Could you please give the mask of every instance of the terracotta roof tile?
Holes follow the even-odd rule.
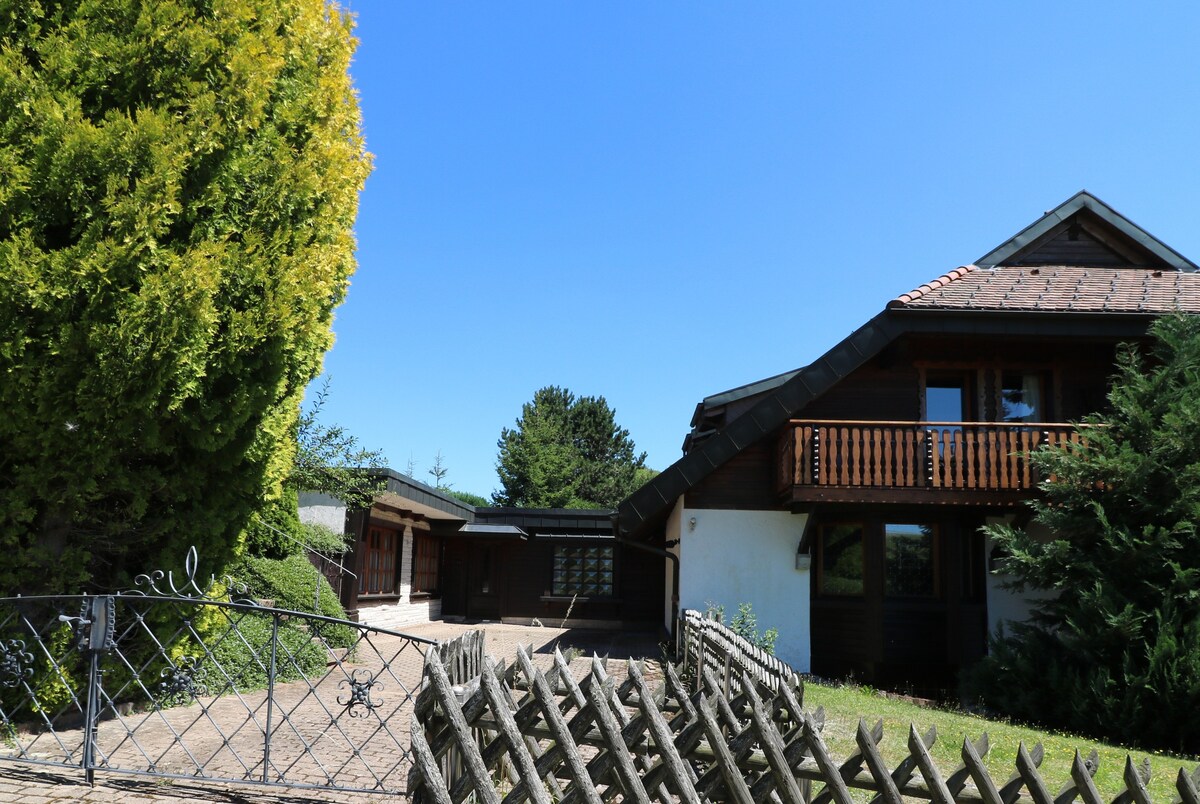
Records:
[[[966,266],[955,270],[893,300],[888,308],[1006,310],[1078,312],[1120,312],[1161,314],[1175,312],[1200,313],[1200,274],[1144,268],[1109,268],[1066,266],[1019,266],[988,268]]]

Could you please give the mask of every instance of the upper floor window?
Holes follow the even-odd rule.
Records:
[[[1045,383],[1042,374],[1034,372],[1005,371],[1001,373],[1000,406],[998,410],[1000,420],[1006,422],[1036,422],[1047,421],[1045,401]]]
[[[970,398],[970,380],[964,375],[948,375],[946,376],[930,376],[926,382],[924,392],[925,421],[936,422],[960,422],[969,420]]]

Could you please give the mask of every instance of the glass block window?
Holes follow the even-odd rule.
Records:
[[[552,594],[558,596],[611,597],[614,591],[613,580],[613,548],[609,546],[587,546],[555,545],[553,557]]]

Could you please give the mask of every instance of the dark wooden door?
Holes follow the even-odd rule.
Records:
[[[908,515],[830,521],[819,526],[812,600],[812,667],[817,674],[854,675],[880,685],[926,693],[952,688],[958,668],[978,657],[983,636],[982,563],[981,540],[974,523],[948,519],[932,520],[918,512]]]
[[[498,546],[490,544],[471,545],[467,562],[468,576],[466,616],[471,619],[496,620],[500,619],[500,595],[499,582],[502,576],[500,569],[501,551]]]

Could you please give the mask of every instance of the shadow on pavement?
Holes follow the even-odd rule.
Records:
[[[660,640],[657,634],[649,632],[630,632],[615,630],[582,629],[572,628],[564,631],[556,638],[535,649],[538,654],[552,654],[556,647],[564,652],[573,649],[583,656],[588,657],[596,655],[614,660],[640,659],[661,660],[663,651],[660,647]]]

